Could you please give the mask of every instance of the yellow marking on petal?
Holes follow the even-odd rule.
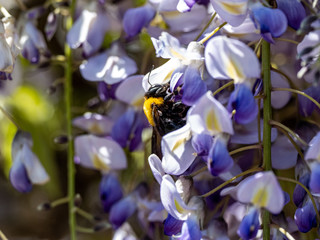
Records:
[[[221,132],[222,129],[217,116],[216,115],[214,110],[212,109],[210,109],[207,114],[206,117],[206,125],[208,130],[213,133],[220,132]]]
[[[97,155],[99,154],[94,154],[93,157],[93,159],[92,159],[94,167],[100,170],[109,171],[109,169],[110,169],[108,165],[107,166],[105,162],[103,162],[103,160]]]
[[[153,119],[152,106],[153,104],[158,105],[162,105],[164,101],[163,98],[155,98],[151,97],[147,99],[145,99],[143,107],[144,112],[151,126],[155,126],[154,120]]]
[[[93,133],[94,134],[102,134],[103,132],[103,131],[99,124],[95,123],[94,123],[92,124],[91,124],[89,128],[89,132]]]
[[[247,2],[241,3],[225,3],[219,2],[221,7],[226,11],[231,14],[236,15],[240,15],[245,13],[247,6]]]
[[[254,204],[260,207],[265,207],[267,204],[269,199],[269,195],[266,187],[263,187],[261,188],[257,191],[256,192],[253,197],[252,202]]]
[[[140,107],[142,104],[143,106],[144,98],[139,97],[141,98],[135,99],[132,103],[132,105],[136,107]]]
[[[180,205],[176,199],[174,199],[174,203],[176,208],[178,212],[182,214],[184,211],[183,207]]]
[[[176,58],[177,58],[181,60],[187,61],[187,59],[181,54],[172,48],[170,48],[170,53]]]
[[[186,142],[188,140],[185,138],[181,138],[183,139],[179,139],[175,144],[172,149],[172,151],[174,151],[180,146]]]
[[[241,70],[241,69],[237,64],[232,58],[229,58],[227,64],[227,66],[226,67],[228,76],[231,76],[229,77],[235,80],[240,80],[245,78],[242,71]]]

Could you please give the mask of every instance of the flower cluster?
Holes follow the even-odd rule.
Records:
[[[70,237],[74,240],[76,229],[88,233],[112,228],[113,239],[162,239],[164,235],[180,240],[220,239],[302,239],[303,233],[315,232],[320,223],[320,137],[318,120],[320,107],[319,80],[320,76],[319,53],[319,1],[279,0],[178,0],[114,1],[101,0],[73,2],[69,5],[62,1],[48,1],[42,6],[27,8],[15,19],[4,7],[0,7],[3,17],[0,21],[0,79],[17,81],[12,74],[22,70],[15,66],[20,53],[27,68],[49,68],[62,65],[65,69],[64,84],[66,119],[67,135],[57,137],[55,143],[68,144],[68,195],[69,209]],[[42,164],[45,160],[36,155],[28,123],[18,127],[11,145],[11,167],[8,177],[15,189],[23,193],[31,192],[33,184],[46,184],[50,178]],[[80,208],[75,196],[75,179],[96,175],[100,181],[99,190],[92,199],[99,198],[99,216],[94,216]],[[76,227],[75,216],[77,212],[94,223],[91,228]],[[0,106],[0,110],[15,124],[15,119]],[[56,205],[52,203],[43,205],[42,209],[48,209]],[[80,171],[74,177],[74,163]],[[57,90],[57,80],[49,86]],[[72,99],[72,88],[77,99]]]

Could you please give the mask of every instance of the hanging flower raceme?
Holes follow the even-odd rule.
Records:
[[[228,110],[232,113],[235,109],[234,118],[237,123],[243,124],[248,123],[255,119],[258,112],[258,109],[251,91],[252,85],[252,81],[260,77],[260,64],[254,52],[246,45],[238,40],[232,39],[222,36],[217,36],[210,40],[207,44],[205,51],[206,68],[211,76],[216,79],[233,79],[236,86],[234,91],[229,99]]]
[[[31,149],[33,145],[33,141],[31,135],[27,132],[22,131],[18,130],[16,134],[12,143],[12,156],[13,164],[10,171],[10,180],[14,188],[21,192],[25,193],[31,191],[33,184],[44,184],[49,181],[49,177],[47,173],[40,162],[37,156],[33,153]]]

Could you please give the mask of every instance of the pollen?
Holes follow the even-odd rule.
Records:
[[[147,99],[146,98],[143,107],[144,112],[151,126],[155,126],[154,119],[153,121],[152,106],[155,105],[159,105],[163,104],[164,100],[162,97],[156,98],[151,97]]]

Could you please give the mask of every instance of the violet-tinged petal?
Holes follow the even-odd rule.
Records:
[[[303,202],[305,197],[307,193],[304,188],[297,184],[295,187],[293,194],[293,200],[294,204],[298,207],[302,207]],[[310,175],[311,174],[307,173],[305,174],[299,178],[299,182],[301,183],[308,188],[309,188]]]
[[[287,27],[287,19],[285,15],[281,10],[265,7],[260,3],[259,2],[251,5],[251,17],[256,27],[260,32],[262,34],[270,33],[272,37],[279,37],[286,31]]]
[[[27,39],[24,43],[22,49],[22,56],[27,59],[33,64],[35,64],[39,62],[40,56],[39,50],[36,47],[31,39]]]
[[[50,41],[53,37],[57,29],[58,23],[56,14],[54,12],[50,12],[48,15],[47,20],[45,27],[45,33],[48,40]]]
[[[120,84],[121,83],[118,83],[110,85],[104,82],[98,82],[97,86],[97,90],[99,97],[101,101],[108,101],[110,99],[116,99],[115,92],[117,88]]]
[[[316,105],[309,99],[304,96],[299,95],[298,98],[299,108],[299,112],[303,117],[307,117],[311,115],[316,107]],[[313,86],[313,85],[303,91],[306,94],[312,97],[318,102],[320,102],[320,94],[319,96],[320,87],[319,85]]]
[[[201,233],[200,228],[195,218],[193,218],[189,217],[183,224],[181,230],[181,235],[177,236],[179,240],[199,240],[202,238],[202,234]]]
[[[44,6],[37,6],[39,7],[34,7],[30,9],[25,13],[25,17],[30,20],[36,19],[39,18],[45,13],[46,9]]]
[[[292,144],[287,138],[286,136],[282,135],[283,136],[278,136],[278,137],[271,147],[271,153],[272,167],[276,169],[288,169],[295,166],[297,161],[298,154],[295,148]]]
[[[228,112],[223,105],[212,96],[212,92],[209,91],[201,97],[194,106],[189,109],[187,116],[187,121],[190,125],[191,131],[196,134],[200,134],[205,133],[203,134],[215,135],[224,132],[229,134],[233,134],[233,128],[231,119]]]
[[[169,174],[175,175],[179,175],[185,172],[188,168],[193,162],[195,158],[194,154],[194,150],[191,143],[191,136],[190,127],[187,123],[185,126],[169,133],[164,136],[161,141],[161,147],[163,155],[162,166],[165,172]]]
[[[185,220],[187,219],[190,212],[190,211],[195,210],[193,207],[188,207],[182,199],[179,193],[178,192],[174,181],[170,175],[164,175],[162,179],[161,185],[160,188],[160,195],[161,201],[164,207],[170,215],[179,220]]]
[[[272,107],[276,109],[280,109],[284,107],[289,101],[291,97],[291,93],[290,92],[278,91],[273,91],[271,94],[271,103]],[[290,88],[290,86],[287,80],[280,74],[274,71],[271,71],[271,83],[272,87],[286,88]]]
[[[258,209],[254,208],[251,208],[251,209],[247,215],[245,216],[241,222],[237,232],[241,239],[245,240],[249,240],[255,238],[257,234],[259,227],[259,213]]]
[[[301,208],[298,208],[295,213],[294,218],[295,222],[298,227],[299,231],[304,233],[309,232],[312,228],[317,226],[316,213],[312,203],[310,199],[309,198],[305,205]]]
[[[236,123],[242,124],[246,124],[251,122],[256,118],[258,111],[258,107],[256,102],[251,91],[247,85],[245,84],[237,84],[236,86],[235,84],[235,89],[230,96],[227,108],[229,112],[231,112],[235,109],[234,119]]]
[[[87,38],[91,23],[97,17],[97,13],[86,10],[82,10],[80,17],[75,21],[72,27],[67,34],[67,42],[71,48],[75,49],[76,48],[80,47],[81,44],[84,43]]]
[[[179,220],[173,217],[169,214],[168,215],[168,216],[164,222],[164,234],[168,236],[170,236],[175,235],[179,233],[184,222],[184,221]]]
[[[280,10],[283,11],[286,16],[288,21],[288,25],[293,28],[293,29],[298,30],[302,21],[306,16],[306,12],[302,4],[299,0],[277,0],[277,5]]]
[[[166,175],[162,167],[162,163],[158,156],[154,154],[151,154],[148,159],[149,165],[154,177],[160,185],[162,181],[162,176]]]
[[[27,22],[25,25],[24,33],[20,40],[21,44],[22,44],[24,40],[25,34],[29,37],[37,49],[42,50],[47,50],[47,46],[44,38],[42,33],[40,32],[32,22]]]
[[[194,5],[190,12],[181,13],[177,12],[176,8],[178,1],[179,0],[170,0],[165,2],[171,2],[175,4],[174,8],[169,10],[170,11],[161,11],[159,10],[161,15],[162,15],[171,32],[190,32],[199,29],[204,20],[208,17],[208,13],[206,7],[202,5]]]
[[[116,203],[111,207],[109,216],[109,220],[113,227],[115,229],[119,228],[124,222],[126,222],[129,217],[133,215],[137,208],[137,205],[133,196],[129,195]]]
[[[223,19],[231,25],[234,26],[239,26],[245,19],[247,14],[248,6],[248,0],[211,0],[212,5],[214,9],[222,19]]]
[[[92,23],[91,23],[87,34],[86,39],[83,43],[83,52],[85,57],[91,56],[93,54],[98,51],[102,44],[104,40],[105,35],[109,28],[109,21],[107,16],[104,10],[98,10],[98,13],[95,19],[93,19]]]
[[[305,155],[305,160],[308,162],[312,162],[312,160],[315,160],[320,161],[320,132],[318,132],[312,139],[309,144],[309,147]]]
[[[114,121],[107,117],[96,113],[92,113],[88,112],[82,116],[75,118],[72,122],[73,126],[75,126],[88,132],[97,135],[106,135],[110,133],[112,128],[114,124]]]
[[[131,152],[136,150],[141,146],[142,140],[142,134],[143,130],[149,126],[144,114],[141,112],[136,112],[136,119],[132,129],[133,129],[132,133],[131,133],[129,141],[130,141],[129,146],[129,151]]]
[[[20,153],[21,160],[23,163],[27,172],[28,176],[28,177],[33,184],[44,184],[49,181],[49,177],[46,171],[40,162],[37,156],[31,151],[30,147],[25,144],[24,144],[22,148]],[[18,154],[17,157],[18,159]]]
[[[119,84],[119,85],[115,92],[115,95],[117,99],[122,101],[130,105],[138,108],[139,107],[141,108],[143,104],[144,100],[144,96],[145,92],[142,86],[142,80],[144,76],[145,75],[134,75],[127,78]],[[130,91],[127,90],[130,89]]]
[[[213,78],[218,79],[234,79],[235,83],[240,83],[245,81],[251,78],[260,78],[260,64],[258,60],[254,51],[241,41],[234,39],[228,38],[224,36],[217,36],[208,41],[207,45],[205,49],[205,54],[206,66],[209,73]]]
[[[313,194],[319,194],[320,192],[320,163],[318,163],[314,165],[311,170],[311,173],[309,185],[310,189]]]
[[[95,169],[102,171],[108,171],[111,169],[123,169],[127,167],[127,162],[125,154],[123,150],[120,145],[116,142],[110,139],[103,138],[97,137],[93,135],[82,135],[75,138],[75,156],[77,156],[80,161],[80,165],[90,168]]]
[[[178,86],[182,85],[184,80],[183,76],[184,72],[184,68],[180,68],[176,70],[172,75],[172,77],[170,81],[170,91],[173,92],[174,92],[174,91]]]
[[[197,134],[192,137],[192,145],[196,152],[198,156],[208,156],[213,143],[213,138],[211,135],[205,134]]]
[[[215,176],[227,171],[233,166],[233,160],[229,154],[226,144],[220,137],[215,137],[214,142],[210,150],[208,158],[208,168],[212,175]]]
[[[237,198],[240,202],[247,203],[251,203],[258,207],[263,207],[272,213],[276,214],[280,213],[284,205],[284,197],[283,192],[273,172],[271,170],[266,172],[261,172],[247,178],[241,182],[237,192]]]
[[[135,36],[141,32],[142,28],[148,26],[151,21],[154,17],[156,13],[155,9],[148,5],[146,5],[141,7],[128,9],[125,13],[123,19],[123,27],[126,34],[129,38]]]
[[[172,36],[168,33],[166,32],[162,32],[160,37],[158,38],[160,39],[151,38],[153,44],[156,52],[156,56],[158,57],[165,58],[176,58],[182,60],[184,59],[184,56],[186,52],[186,49],[180,46],[180,43],[178,39]]]
[[[319,43],[320,39],[320,30],[315,30],[317,31],[312,31],[305,35],[303,39],[297,46],[297,55],[304,61],[311,57],[313,58],[319,54],[319,47],[313,47],[315,46]],[[312,50],[313,51],[303,54],[302,56],[303,50],[304,52],[306,48],[310,48],[311,46]]]
[[[20,192],[25,193],[29,192],[32,188],[32,184],[29,178],[25,167],[21,160],[20,156],[18,160],[17,158],[13,163],[12,167],[11,167],[9,175],[10,181],[13,187]]]
[[[80,65],[80,71],[82,75],[86,80],[93,81],[104,81],[108,84],[112,84],[117,83],[121,81],[130,75],[136,73],[137,69],[136,63],[123,52],[118,45],[115,44],[108,50],[104,52],[90,58],[86,61]]]
[[[123,148],[127,146],[127,143],[129,139],[132,128],[135,118],[135,113],[134,109],[128,109],[116,122],[113,127],[111,133],[111,137]]]
[[[113,205],[115,203],[121,199],[123,195],[122,187],[116,176],[112,174],[106,174],[108,175],[104,175],[100,183],[100,198],[104,211],[105,212],[109,212],[110,209]]]
[[[186,12],[190,11],[193,6],[197,1],[195,0],[179,0],[179,2],[177,6],[177,10],[180,12]]]
[[[182,101],[185,105],[190,106],[197,102],[199,98],[205,94],[207,90],[207,87],[205,83],[202,79],[199,71],[196,69],[190,66],[191,67],[188,67],[183,76],[184,76],[184,80],[183,91]]]

